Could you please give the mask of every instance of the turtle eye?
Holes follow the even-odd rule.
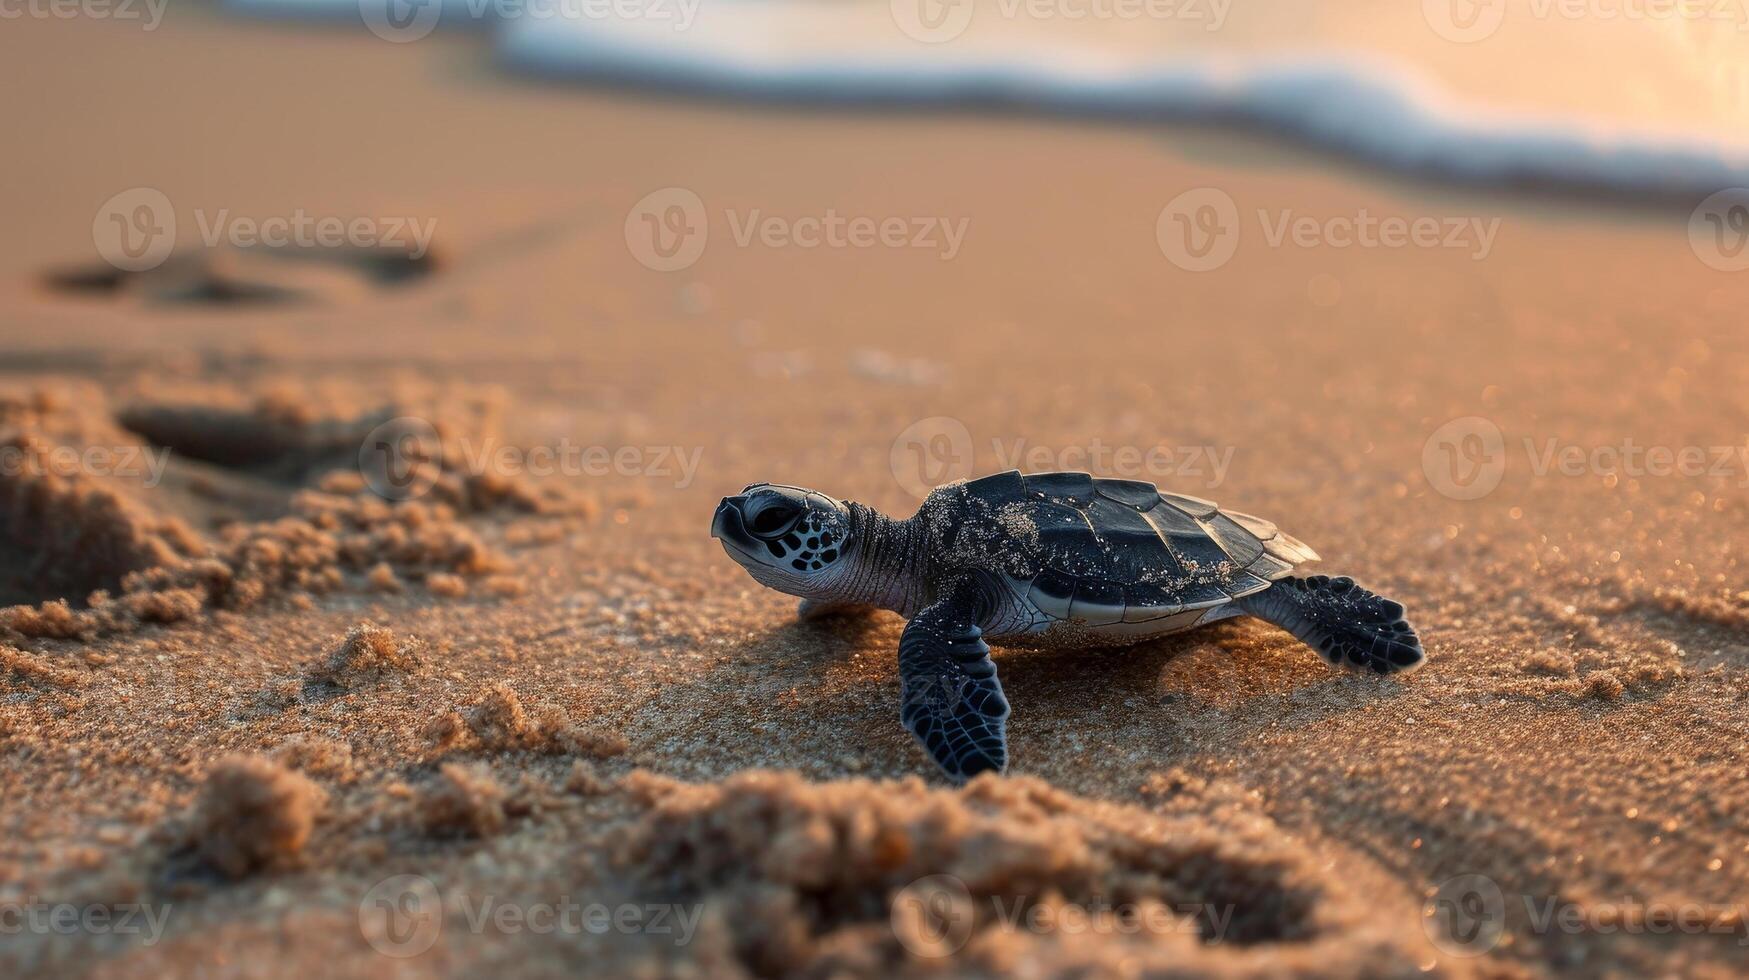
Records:
[[[748,530],[758,537],[765,539],[773,539],[781,536],[793,528],[802,516],[804,508],[798,503],[783,497],[774,497],[766,504],[760,507],[751,516],[748,523]]]

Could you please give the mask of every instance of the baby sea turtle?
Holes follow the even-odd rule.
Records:
[[[1027,474],[1011,471],[935,489],[911,519],[893,520],[866,506],[789,485],[755,484],[721,502],[711,528],[726,550],[760,584],[802,598],[801,618],[871,607],[890,609],[909,620],[899,643],[903,722],[955,782],[1007,766],[1005,724],[1009,709],[985,640],[1007,645],[1074,647],[1129,644],[1243,614],[1278,625],[1317,650],[1329,664],[1386,673],[1416,668],[1425,659],[1417,634],[1404,619],[1404,607],[1341,578],[1291,576],[1296,567],[1319,558],[1312,549],[1265,520],[1225,510],[1206,500],[1161,491],[1151,484],[1071,472]]]

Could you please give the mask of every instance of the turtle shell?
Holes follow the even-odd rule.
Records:
[[[1217,606],[1261,590],[1302,563],[1317,560],[1316,552],[1263,519],[1220,509],[1216,503],[1194,497],[1163,492],[1149,482],[1096,478],[1081,472],[1030,474],[1008,471],[964,484],[967,502],[1002,526],[1010,553],[1024,558],[1007,564],[1017,587],[1024,587],[1039,610],[1055,618],[1080,620],[1091,626],[1147,622]]]

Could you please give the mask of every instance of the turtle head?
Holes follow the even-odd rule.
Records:
[[[763,585],[793,595],[812,598],[826,595],[846,565],[852,542],[851,510],[842,502],[813,490],[782,485],[754,484],[740,494],[723,498],[713,518],[712,536],[720,539],[727,553]]]

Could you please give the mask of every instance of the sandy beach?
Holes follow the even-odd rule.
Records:
[[[8,180],[0,183],[0,602],[0,734],[0,962],[11,976],[558,975],[1740,976],[1749,964],[1749,603],[1741,557],[1749,543],[1749,347],[1740,318],[1749,281],[1692,239],[1688,208],[1443,187],[1249,131],[954,111],[828,111],[515,81],[494,72],[473,38],[441,34],[413,45],[178,8],[146,44],[123,24],[21,19],[0,30],[0,56],[29,86],[7,100]],[[1132,477],[1268,518],[1319,550],[1323,564],[1407,605],[1429,660],[1406,678],[1343,674],[1281,631],[1244,618],[1120,651],[998,653],[1012,714],[1009,773],[951,787],[897,722],[897,615],[796,623],[795,601],[752,582],[707,534],[717,500],[759,481],[805,485],[906,517],[931,484],[1013,468]],[[105,265],[92,216],[132,187],[175,202],[177,257],[136,275]],[[388,239],[431,228],[428,248],[249,250],[223,242],[300,218],[365,218]],[[411,418],[427,450],[415,492],[385,500],[358,452],[390,420]],[[1211,270],[1168,218],[1225,199],[1233,253]],[[31,925],[62,905],[142,927]],[[959,911],[943,933],[908,917],[941,894]],[[1489,911],[1481,936],[1450,927],[1477,900]],[[1121,905],[1150,926],[1073,915]]]

